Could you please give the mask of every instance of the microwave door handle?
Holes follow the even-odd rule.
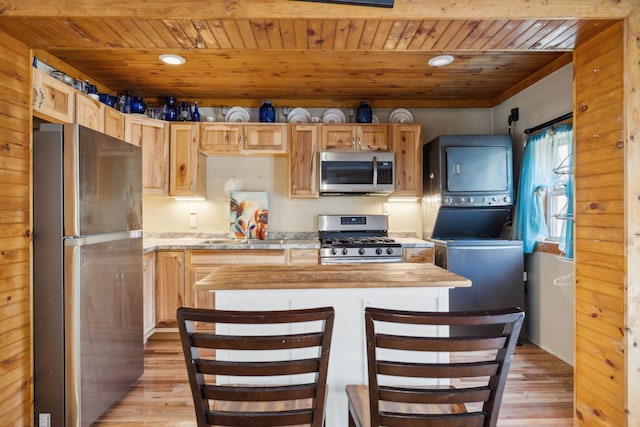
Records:
[[[377,156],[373,156],[372,160],[373,166],[373,187],[374,191],[377,190],[378,177],[378,173]]]

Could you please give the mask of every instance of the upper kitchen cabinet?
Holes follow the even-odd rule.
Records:
[[[289,158],[289,197],[294,198],[316,198],[319,196],[318,187],[318,161],[317,161],[319,142],[319,137],[321,125],[311,124],[296,124],[291,126],[291,140]]]
[[[205,193],[206,167],[206,159],[203,154],[199,152],[199,137],[200,127],[198,123],[185,123],[170,123],[169,180],[169,196],[194,197],[204,197]]]
[[[75,104],[74,89],[68,85],[43,72],[36,69],[32,69],[32,81],[33,91],[32,108],[33,114],[38,117],[56,122],[71,123],[75,122]]]
[[[138,116],[124,115],[125,141],[142,148],[143,195],[152,195],[165,196],[169,194],[169,131],[168,124],[163,121]]]
[[[200,130],[201,134],[199,148],[201,152],[208,155],[213,154],[227,154],[240,153],[243,137],[243,126],[235,124],[203,123]]]
[[[95,130],[104,133],[105,128],[104,111],[106,106],[98,101],[80,92],[76,91],[75,93],[76,113],[76,118],[75,122],[81,125]]]
[[[116,109],[104,106],[103,108],[104,112],[104,133],[113,137],[123,140],[125,139],[124,133],[125,127],[124,120],[124,114],[117,110]]]
[[[321,150],[351,150],[374,151],[389,151],[389,126],[385,124],[327,124],[322,126],[321,135]]]
[[[422,168],[421,164],[422,146],[421,124],[396,124],[391,125],[392,131],[392,145],[395,161],[395,185],[396,189],[392,194],[393,197],[422,197]]]
[[[205,154],[227,154],[240,153],[249,154],[253,153],[276,154],[287,154],[288,138],[287,125],[282,123],[239,124],[203,123],[201,126],[200,151]]]

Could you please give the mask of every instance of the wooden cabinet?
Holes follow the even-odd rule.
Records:
[[[104,114],[104,133],[113,137],[123,140],[125,139],[125,118],[124,114],[117,110],[107,106],[103,106]]]
[[[34,115],[49,120],[60,123],[73,123],[75,120],[75,102],[74,89],[68,85],[36,69],[32,69],[32,86],[33,90],[32,109]]]
[[[200,130],[201,131],[200,144],[199,148],[201,152],[208,155],[213,154],[221,154],[240,153],[242,145],[243,135],[243,129],[242,125],[231,124],[203,123]]]
[[[395,161],[395,190],[392,194],[392,197],[422,197],[422,142],[421,125],[417,124],[395,124],[390,126],[392,127],[392,145]]]
[[[173,123],[170,125],[169,174],[169,196],[196,197],[204,197],[205,193],[206,175],[206,158],[198,151],[199,132],[200,128],[198,123]]]
[[[104,113],[105,105],[83,93],[76,91],[75,93],[76,115],[76,123],[91,129],[104,133]]]
[[[321,135],[321,150],[351,150],[374,151],[389,151],[389,125],[383,124],[361,124],[357,125],[349,124],[327,124],[322,126]]]
[[[318,140],[321,125],[311,124],[297,124],[291,126],[291,143],[289,157],[289,197],[294,198],[316,198],[319,196],[318,187]]]
[[[146,341],[153,332],[156,324],[155,311],[155,253],[150,253],[144,254],[143,259],[143,328],[144,340]]]
[[[287,125],[283,123],[237,124],[201,123],[200,151],[206,155],[217,154],[242,153],[248,154],[255,153],[286,154],[288,147],[288,138]]]
[[[169,195],[169,134],[168,125],[163,121],[138,116],[124,115],[124,140],[134,145],[142,147],[142,166],[143,194],[148,195]]]
[[[403,248],[403,262],[408,263],[434,263],[434,249],[431,247],[427,248],[421,247],[413,248]]]
[[[282,123],[264,123],[260,124],[250,124],[244,125],[244,130],[243,151],[247,153],[257,153],[286,154],[288,151],[288,136],[287,125]]]
[[[184,251],[156,251],[155,256],[155,318],[157,327],[176,327],[176,310],[185,304],[185,256]]]

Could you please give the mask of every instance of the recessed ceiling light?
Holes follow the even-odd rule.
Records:
[[[186,61],[184,58],[178,55],[174,54],[163,54],[159,56],[159,59],[163,62],[167,64],[174,65],[181,65],[185,63]]]
[[[454,57],[450,55],[440,55],[429,59],[428,64],[435,67],[439,67],[451,64],[454,60]]]

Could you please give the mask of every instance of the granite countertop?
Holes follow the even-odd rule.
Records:
[[[211,233],[145,233],[143,241],[144,254],[158,250],[180,250],[243,249],[320,249],[320,242],[316,233],[273,233],[268,240],[240,239],[230,239],[227,235]],[[404,247],[433,247],[433,243],[413,237],[399,237],[390,235]]]

